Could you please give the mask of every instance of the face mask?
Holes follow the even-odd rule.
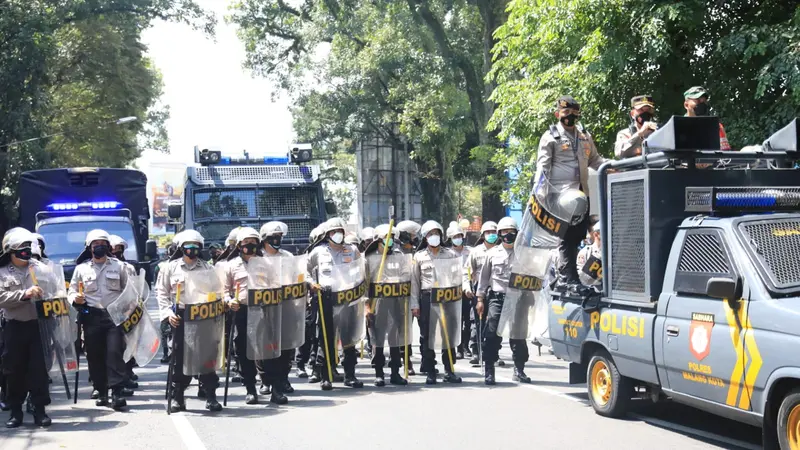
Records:
[[[695,105],[694,110],[694,114],[697,116],[704,116],[708,115],[710,109],[707,103],[699,103]]]
[[[280,236],[272,236],[266,238],[266,241],[272,248],[277,250],[281,248],[282,241],[282,237]]]
[[[14,252],[14,256],[19,259],[22,260],[26,261],[31,259],[32,255],[32,251],[30,247],[25,247],[20,249],[19,249]]]
[[[458,247],[462,246],[463,242],[463,238],[453,238],[452,241],[454,246]]]
[[[502,236],[503,240],[504,243],[509,244],[514,243],[517,235],[516,233],[508,233]]]
[[[104,245],[100,245],[93,248],[92,251],[93,256],[98,259],[101,259],[107,256],[108,252],[108,247]]]
[[[181,250],[183,250],[183,254],[190,259],[194,259],[198,258],[200,253],[200,249],[197,247],[185,247]]]
[[[441,240],[440,236],[436,235],[433,235],[429,237],[428,236],[427,241],[429,246],[433,247],[437,247],[441,244]]]
[[[654,116],[652,113],[648,112],[643,112],[635,117],[636,122],[640,125],[642,125],[646,122],[652,121],[652,120]]]
[[[329,238],[336,244],[340,244],[343,242],[344,238],[344,234],[340,232],[336,232]]]
[[[416,237],[411,240],[411,246],[415,248],[419,246],[420,242],[420,239]]]
[[[242,246],[242,253],[246,255],[251,255],[255,254],[257,246],[258,245],[253,243],[249,243]]]
[[[574,114],[570,114],[568,115],[560,118],[560,121],[563,125],[567,127],[571,127],[575,125],[575,123],[579,116],[578,116]]]
[[[113,256],[119,259],[121,259],[123,257],[124,253],[124,251],[115,251],[117,252],[113,252]]]
[[[392,238],[389,238],[388,241],[384,241],[384,245],[390,248],[393,246],[394,242]]]
[[[494,244],[497,242],[498,236],[496,233],[492,233],[485,237],[486,242],[487,242],[490,244]]]

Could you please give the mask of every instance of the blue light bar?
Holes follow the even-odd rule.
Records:
[[[782,186],[778,187],[686,187],[685,198],[685,212],[691,212],[712,213],[717,212],[759,212],[800,211],[800,186]]]
[[[306,179],[309,179],[313,176],[311,168],[307,166],[301,166],[299,167],[301,175]]]
[[[220,158],[220,162],[217,164],[224,165],[230,165],[231,163],[231,157],[227,156],[224,156]]]
[[[114,201],[103,201],[99,202],[83,202],[61,203],[55,203],[48,205],[48,209],[52,211],[67,211],[90,210],[99,210],[116,209],[120,207],[121,203]]]
[[[271,157],[265,156],[263,159],[264,164],[267,165],[285,165],[289,164],[289,160],[290,161],[288,157]]]
[[[740,192],[736,193],[730,192],[716,192],[716,205],[725,208],[770,208],[776,206],[778,199],[778,195],[761,192]]]

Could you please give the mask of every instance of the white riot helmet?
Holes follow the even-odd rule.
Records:
[[[110,240],[110,244],[112,248],[112,249],[120,245],[122,245],[127,251],[128,245],[128,244],[126,240],[121,237],[117,235],[111,235],[109,236]]]
[[[284,235],[288,234],[288,227],[285,223],[277,221],[271,221],[264,224],[260,229],[260,237],[263,241],[268,237],[280,235]]]
[[[361,241],[360,237],[356,234],[354,233],[350,233],[345,236],[345,238],[344,242],[347,244],[356,245],[356,246],[360,245]]]
[[[570,220],[571,225],[577,225],[582,221],[588,212],[588,199],[584,193],[577,189],[568,189],[559,194],[557,201],[558,207],[565,219]]]
[[[492,221],[487,221],[482,224],[480,231],[481,235],[488,231],[495,231],[495,233],[498,229],[498,224]]]
[[[388,224],[383,224],[378,226],[373,229],[373,233],[371,237],[374,241],[381,240],[385,239],[388,233],[390,228]],[[400,232],[397,227],[392,227],[392,234],[391,238],[395,239],[399,239]]]
[[[44,252],[46,245],[45,238],[41,234],[37,233],[32,233],[32,234],[36,241],[36,246],[32,241],[32,252],[36,257],[43,258],[47,257]]]
[[[515,220],[511,217],[503,217],[499,222],[496,227],[498,232],[504,230],[511,230],[518,231],[518,226]]]
[[[258,247],[258,242],[260,238],[259,232],[253,228],[249,227],[240,227],[237,233],[237,248],[232,251],[228,258],[230,260],[241,254],[252,256],[260,254]],[[252,238],[256,240],[256,243],[243,245],[243,241],[248,238]]]
[[[460,235],[464,236],[465,232],[463,230],[459,225],[454,222],[452,222],[450,226],[448,228],[446,232],[446,236],[448,239],[452,239],[455,235]]]
[[[346,224],[341,218],[332,218],[325,222],[322,226],[323,236],[331,241],[336,244],[343,244],[345,236]],[[335,233],[333,237],[328,237],[328,234],[332,231],[336,230],[341,230],[341,233]]]
[[[239,244],[243,241],[248,238],[255,238],[256,240],[260,240],[260,236],[258,231],[253,228],[249,227],[239,227],[236,238],[236,243]]]
[[[241,227],[236,227],[230,232],[226,240],[226,243],[228,247],[234,246],[237,244],[238,232]]]
[[[179,259],[185,255],[190,258],[196,258],[200,256],[200,251],[204,244],[204,238],[199,232],[189,229],[177,234],[175,238],[177,246],[176,250],[171,257],[170,260]],[[189,244],[197,244],[197,248],[183,248]]]
[[[398,241],[403,245],[409,245],[414,248],[418,247],[421,241],[420,231],[422,227],[417,223],[410,220],[405,220],[398,223],[396,227],[398,229],[399,235]]]
[[[85,246],[89,247],[93,241],[106,241],[111,245],[110,235],[106,231],[99,229],[95,229],[88,232],[85,242]]]
[[[420,236],[422,240],[420,245],[420,249],[424,248],[424,245],[428,245],[432,247],[437,247],[441,244],[442,240],[441,236],[444,236],[444,231],[441,225],[437,221],[430,220],[423,224],[420,230]],[[439,237],[433,238],[435,237],[428,238],[427,235],[434,230],[439,230]]]
[[[18,227],[7,232],[4,237],[2,243],[2,255],[0,255],[0,267],[9,264],[11,254],[19,250],[22,250],[33,246],[33,242],[35,238],[28,230]],[[33,249],[29,252],[23,252],[19,255],[20,259],[29,259],[33,254]]]
[[[321,224],[313,229],[312,230],[309,235],[309,239],[312,244],[318,242],[323,234]]]
[[[359,238],[363,241],[372,240],[375,232],[375,229],[371,227],[364,227],[358,234]],[[384,235],[386,234],[385,232]]]

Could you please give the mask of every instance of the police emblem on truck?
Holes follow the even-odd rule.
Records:
[[[690,326],[689,337],[690,351],[699,362],[709,355],[710,351],[710,344],[711,334],[714,323],[714,317],[712,314],[692,313],[692,320]]]

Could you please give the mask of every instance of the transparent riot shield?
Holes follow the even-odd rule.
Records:
[[[305,312],[309,296],[307,284],[305,278],[307,260],[305,255],[299,256],[284,256],[280,258],[283,296],[281,307],[281,350],[291,350],[301,347],[305,342]]]
[[[519,234],[515,244],[515,251],[521,247],[544,248],[550,249],[558,247],[560,239],[564,237],[576,214],[578,207],[572,202],[564,200],[576,190],[564,187],[557,187],[550,184],[543,176],[533,189],[519,229]]]
[[[184,336],[183,349],[183,373],[188,376],[194,376],[214,372],[222,367],[224,358],[225,307],[222,292],[222,284],[212,268],[208,270],[193,270],[184,272],[184,291],[181,295],[180,301],[184,308],[182,312],[182,323]]]
[[[433,267],[433,286],[431,290],[431,295],[428,343],[430,349],[437,350],[457,347],[460,343],[461,332],[462,296],[462,274],[461,257],[445,259],[435,259],[431,260]]]
[[[150,293],[150,289],[149,285],[146,280],[145,269],[141,269],[136,279],[136,288],[140,302],[143,303],[147,303]]]
[[[144,305],[140,300],[142,287],[138,276],[131,279],[117,299],[112,302],[106,309],[115,325],[119,326],[123,334],[126,345],[123,360],[128,361],[132,358],[136,358],[136,363],[142,367],[149,363],[155,356],[159,349],[160,343],[160,333],[158,333],[154,324]]]
[[[365,329],[364,318],[364,305],[367,288],[365,273],[364,260],[360,258],[348,263],[338,264],[332,266],[330,277],[328,277],[330,293],[333,304],[333,320],[337,336],[343,347],[349,347],[357,344],[364,336]]]
[[[373,346],[384,347],[387,342],[390,347],[410,345],[412,332],[411,323],[412,318],[409,301],[411,282],[411,255],[398,253],[387,255],[384,262],[382,254],[375,254],[367,257],[367,264],[370,282],[368,294],[370,305],[371,314],[369,322],[370,338]]]
[[[281,268],[281,262],[279,258],[252,257],[246,264],[248,275],[247,304],[247,358],[251,360],[267,360],[279,357],[281,352],[282,287]]]
[[[592,253],[592,249],[584,249],[587,253],[582,265],[578,265],[578,272],[581,283],[587,286],[601,286],[602,282],[603,270],[601,258]]]
[[[497,334],[512,339],[528,339],[530,335],[530,326],[533,322],[537,293],[543,290],[545,274],[547,270],[550,253],[549,249],[525,248],[518,254],[515,250],[510,259],[509,265],[510,269],[509,280],[501,313],[498,324]]]
[[[74,344],[77,337],[76,312],[72,309],[67,301],[67,295],[63,267],[55,263],[45,264],[31,262],[29,269],[32,280],[42,289],[43,293],[35,302],[45,363],[48,372],[55,378],[59,375],[65,382],[65,388],[69,391],[65,376],[78,370],[77,357]]]

